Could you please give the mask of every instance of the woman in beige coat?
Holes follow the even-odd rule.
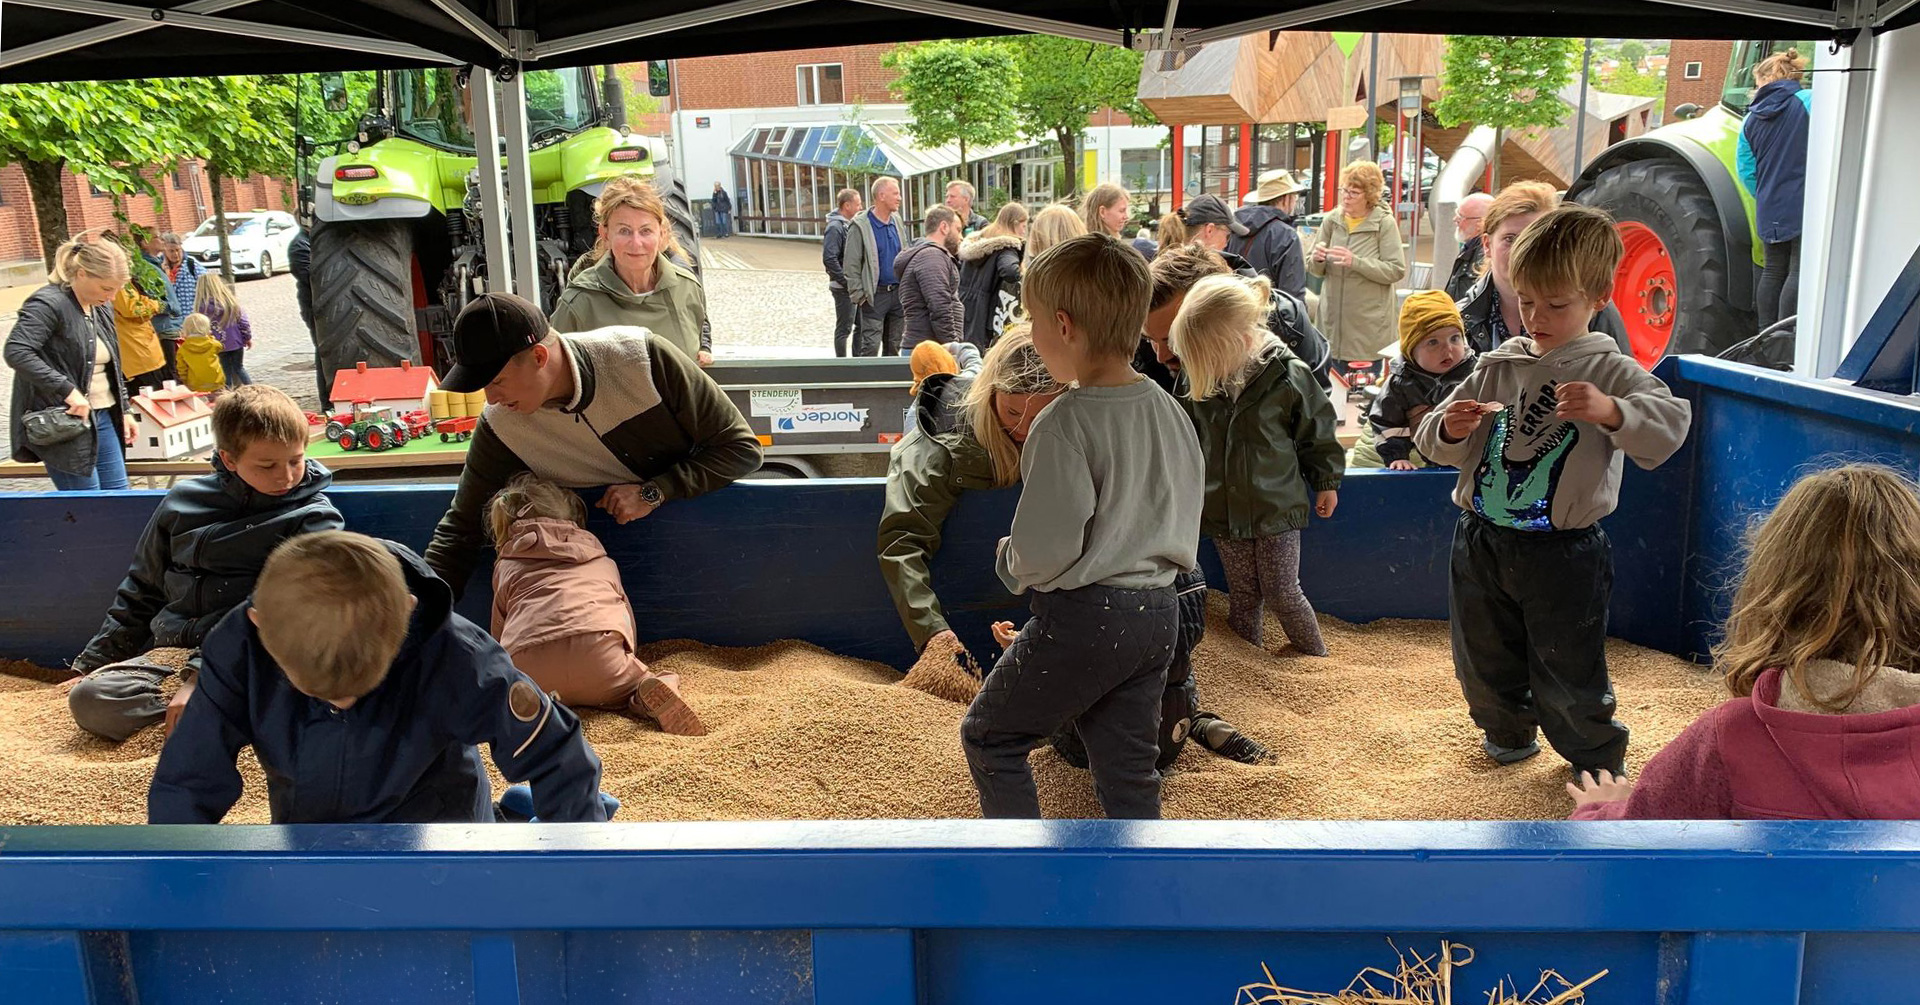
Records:
[[[1357,160],[1341,172],[1340,205],[1325,216],[1307,263],[1308,273],[1325,278],[1320,293],[1320,328],[1331,343],[1332,373],[1351,387],[1373,382],[1382,350],[1398,341],[1396,287],[1408,272],[1402,242],[1393,210],[1382,202],[1386,185],[1377,163]]]

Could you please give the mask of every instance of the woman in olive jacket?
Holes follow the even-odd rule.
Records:
[[[594,210],[599,239],[594,249],[576,263],[550,318],[554,330],[567,335],[621,325],[644,327],[669,341],[704,368],[712,363],[712,343],[703,288],[696,274],[673,259],[678,249],[663,201],[651,185],[633,176],[622,176],[609,181],[596,201]]]
[[[121,372],[120,351],[111,301],[129,282],[129,267],[124,251],[110,240],[88,241],[83,237],[68,241],[57,250],[49,283],[25,300],[4,346],[4,360],[14,372],[10,411],[11,457],[19,463],[46,462],[49,476],[59,491],[120,490],[129,488],[123,453],[133,434]],[[26,437],[25,415],[48,408],[59,408],[90,423],[91,431],[55,447],[36,449]]]
[[[1307,263],[1308,273],[1325,278],[1320,293],[1320,329],[1330,342],[1336,373],[1347,372],[1346,362],[1369,363],[1378,359],[1383,349],[1397,341],[1397,285],[1408,274],[1404,250],[1395,215],[1383,201],[1385,183],[1377,163],[1357,160],[1341,173],[1340,205],[1323,220]]]

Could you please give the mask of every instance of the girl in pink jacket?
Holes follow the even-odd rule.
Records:
[[[1920,819],[1920,673],[1920,604],[1920,494],[1911,480],[1889,468],[1851,465],[1806,476],[1792,488],[1757,533],[1715,661],[1736,698],[1708,712],[1650,760],[1634,784],[1604,773],[1567,786],[1577,803],[1573,819]]]
[[[676,674],[654,674],[634,653],[636,624],[615,563],[607,555],[601,542],[585,528],[586,506],[576,493],[527,473],[518,474],[489,502],[489,529],[499,556],[494,568],[491,631],[521,671],[568,706],[626,710],[657,721],[666,734],[702,736],[707,732],[699,717],[678,693]]]

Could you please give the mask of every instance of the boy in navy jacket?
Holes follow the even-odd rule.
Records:
[[[273,823],[491,822],[495,814],[476,744],[489,743],[494,762],[509,781],[532,783],[534,812],[545,822],[604,821],[607,812],[598,794],[600,763],[583,737],[578,719],[519,672],[487,631],[452,612],[452,591],[405,547],[349,532],[333,531],[292,538],[274,552],[261,572],[251,603],[234,609],[205,641],[200,684],[163,750],[148,797],[149,823],[216,823],[228,812],[243,790],[235,759],[242,746],[252,745],[266,773]]]

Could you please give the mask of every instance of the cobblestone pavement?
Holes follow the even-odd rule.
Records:
[[[725,358],[830,356],[834,308],[823,273],[742,267],[768,255],[710,248],[704,258],[707,294],[716,355]],[[284,274],[269,279],[241,281],[235,290],[252,323],[256,343],[244,361],[253,380],[283,388],[306,409],[318,410],[311,337],[299,316],[292,277]],[[0,491],[45,491],[52,486],[44,480],[0,479]],[[12,371],[0,362],[0,415],[9,405],[12,389]],[[13,317],[0,317],[0,340],[12,331]],[[800,248],[775,252],[783,263],[796,259]]]

